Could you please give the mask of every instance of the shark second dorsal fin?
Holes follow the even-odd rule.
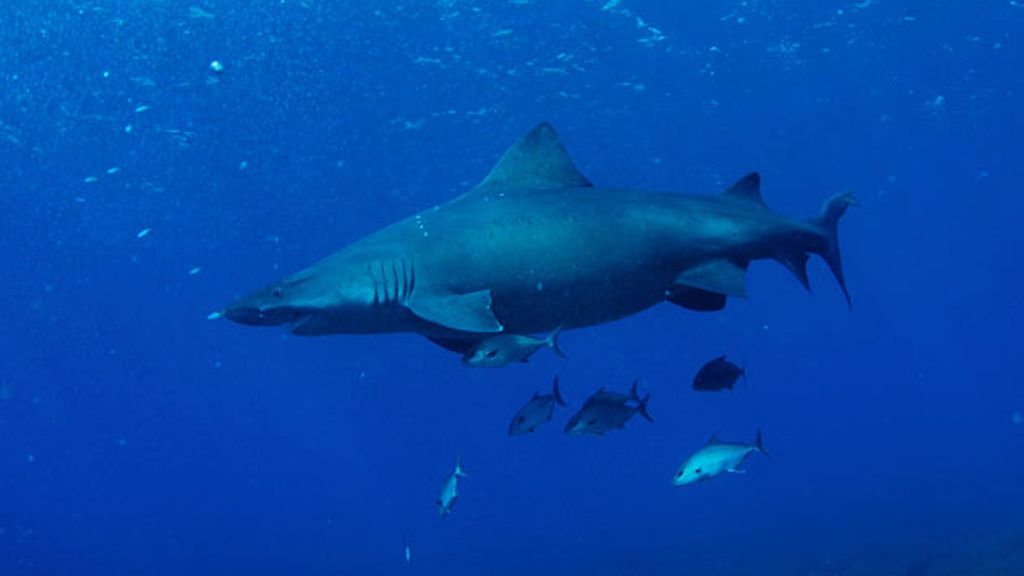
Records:
[[[482,191],[520,189],[533,190],[554,189],[591,186],[590,182],[577,170],[554,129],[549,123],[544,122],[533,129],[509,148],[487,176],[471,193]]]
[[[760,177],[758,172],[751,172],[737,181],[731,186],[722,192],[723,196],[749,201],[763,206],[764,204],[760,191]]]

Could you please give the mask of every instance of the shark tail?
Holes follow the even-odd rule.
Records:
[[[467,473],[461,464],[461,457],[457,461],[453,475],[456,477],[466,477]]]
[[[554,353],[561,358],[565,358],[567,356],[559,346],[558,341],[562,328],[559,326],[552,331],[545,341],[545,345],[551,348]]]
[[[838,222],[850,206],[856,206],[857,202],[852,192],[847,192],[834,195],[825,202],[819,215],[811,220],[811,223],[819,227],[825,238],[825,245],[818,253],[825,261],[831,270],[844,295],[848,305],[852,307],[852,301],[844,279],[838,235]],[[806,277],[806,271],[803,271],[802,283]]]
[[[553,386],[553,397],[556,402],[557,403],[562,406],[566,406],[566,403],[562,397],[560,393],[559,384],[559,376],[556,375],[554,379]]]

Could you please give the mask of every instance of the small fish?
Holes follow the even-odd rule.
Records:
[[[465,477],[466,473],[458,461],[454,470],[444,483],[440,494],[436,503],[438,507],[440,517],[443,518],[449,515],[458,498],[458,483],[459,479]]]
[[[739,467],[748,455],[755,452],[767,455],[763,447],[761,430],[758,430],[754,444],[720,442],[713,436],[705,446],[692,455],[679,467],[672,480],[674,485],[688,485],[717,476],[725,472],[742,473],[747,472]]]
[[[529,336],[512,334],[500,334],[481,341],[463,356],[463,363],[471,366],[482,367],[499,367],[515,362],[527,362],[529,357],[542,347],[550,347],[558,357],[564,358],[565,354],[558,346],[558,337],[562,328],[556,328],[546,339],[540,339]]]
[[[411,564],[411,547],[408,545],[406,545],[404,551],[405,562],[407,566],[408,565]]]
[[[732,390],[735,384],[741,376],[745,378],[745,369],[727,360],[725,354],[708,362],[702,366],[693,379],[692,388],[697,391],[719,391],[725,389]]]
[[[582,435],[587,434],[601,436],[612,430],[624,428],[625,423],[638,413],[650,422],[654,422],[647,409],[650,395],[640,399],[637,390],[638,383],[634,380],[629,395],[615,392],[608,392],[602,387],[587,399],[582,408],[570,419],[565,428],[565,433],[572,435]]]
[[[543,395],[535,393],[531,399],[517,411],[509,425],[508,434],[512,436],[531,433],[539,426],[551,420],[555,405],[567,406],[559,392],[559,378],[557,375],[554,379],[552,393]]]

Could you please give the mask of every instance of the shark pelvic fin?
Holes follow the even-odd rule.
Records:
[[[751,172],[737,181],[731,186],[722,192],[723,196],[730,197],[755,203],[764,206],[764,202],[760,192],[760,177],[758,172]]]
[[[552,126],[545,121],[533,129],[509,148],[487,176],[471,193],[480,191],[520,189],[535,190],[580,187],[588,187],[592,184],[577,170]]]
[[[503,327],[491,310],[491,294],[488,289],[466,294],[415,295],[407,305],[416,316],[444,327],[466,332],[491,333],[501,332]]]
[[[723,294],[727,296],[742,297],[746,296],[746,286],[745,282],[746,264],[741,265],[729,260],[722,259],[709,261],[681,272],[675,279],[675,284],[714,293]]]

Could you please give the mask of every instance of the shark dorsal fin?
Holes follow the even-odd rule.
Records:
[[[545,121],[533,129],[509,148],[484,180],[472,192],[502,189],[522,189],[533,190],[554,189],[591,186],[590,182],[576,169],[553,127]]]
[[[737,181],[731,186],[722,192],[722,195],[740,200],[744,200],[762,205],[764,204],[760,191],[760,177],[758,172],[751,172]]]

